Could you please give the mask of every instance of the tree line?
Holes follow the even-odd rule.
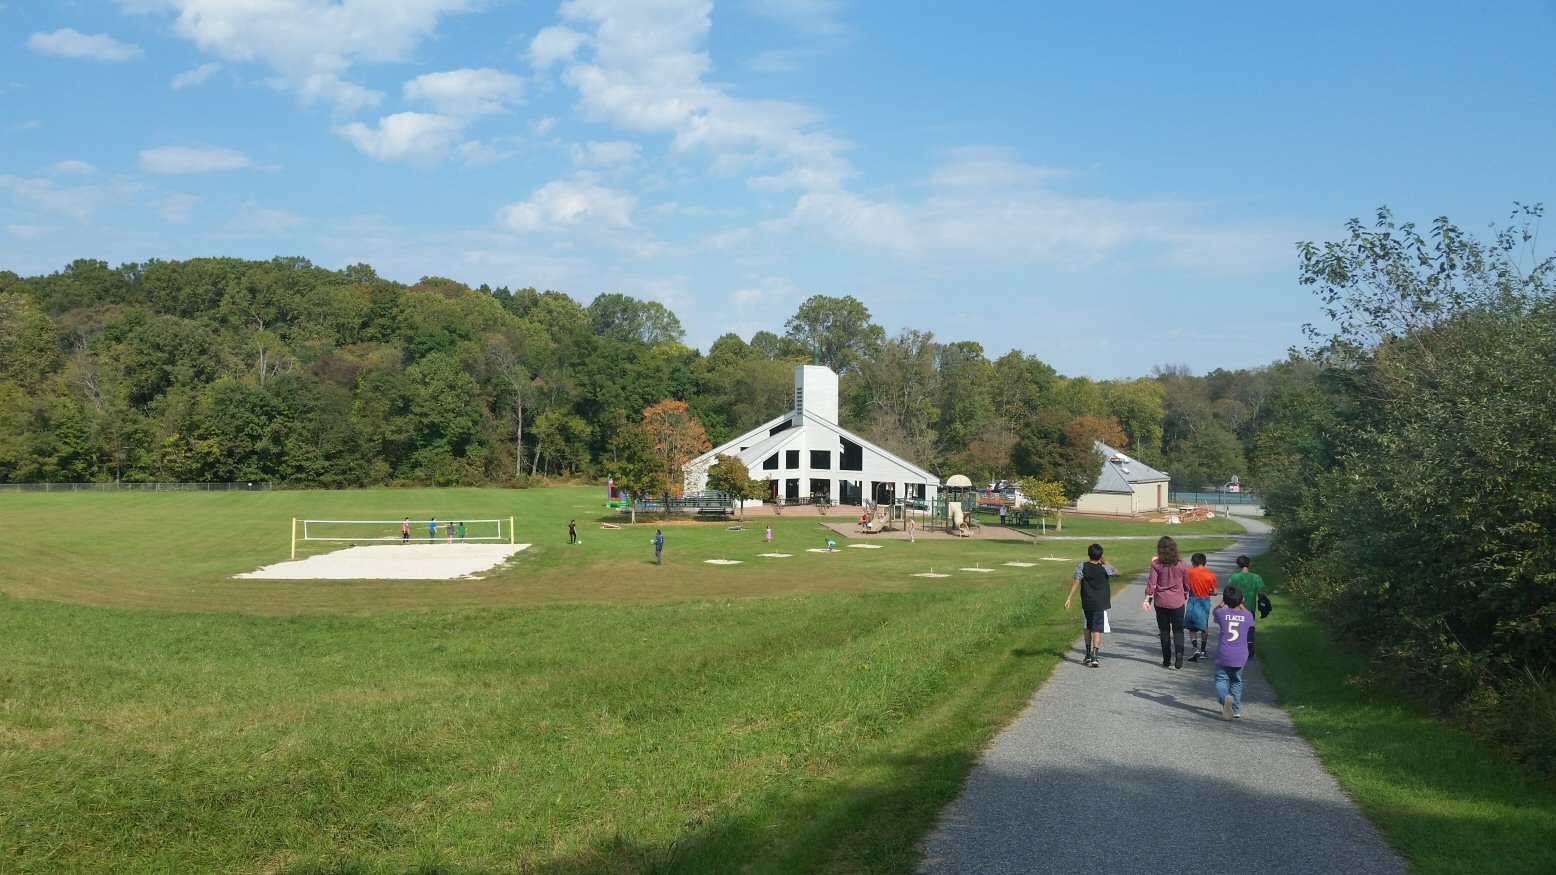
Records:
[[[841,425],[942,476],[960,472],[978,480],[1029,477],[1063,482],[1071,498],[1089,488],[1096,474],[1091,441],[1100,439],[1170,471],[1183,486],[1219,485],[1247,470],[1244,450],[1273,377],[1271,368],[1214,372],[1201,378],[1171,364],[1141,379],[1104,381],[1062,375],[1036,356],[1015,349],[991,360],[977,340],[940,341],[931,332],[908,329],[889,336],[853,296],[812,296],[777,330],[719,337],[705,354],[686,345],[678,316],[659,303],[610,292],[583,304],[562,292],[469,286],[434,276],[409,285],[381,278],[366,264],[329,271],[301,258],[203,258],[119,265],[83,259],[45,276],[0,275],[0,482],[268,480],[308,487],[515,484],[538,478],[601,476],[622,463],[647,410],[666,401],[683,402],[715,445],[790,408],[795,364],[822,363],[841,374]]]

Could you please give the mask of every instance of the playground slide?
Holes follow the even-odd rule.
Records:
[[[965,529],[965,521],[962,507],[960,503],[953,502],[949,505],[950,525],[952,533],[959,533]]]

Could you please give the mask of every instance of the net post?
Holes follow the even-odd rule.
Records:
[[[510,546],[514,546],[515,544],[514,517],[510,516]]]
[[[297,519],[292,517],[291,546],[291,553],[290,558],[295,560],[296,556],[296,535]]]

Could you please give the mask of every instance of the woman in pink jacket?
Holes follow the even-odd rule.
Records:
[[[1151,563],[1143,610],[1150,611],[1154,608],[1160,637],[1164,668],[1181,669],[1183,665],[1185,640],[1184,623],[1188,591],[1187,584],[1187,569],[1180,556],[1177,544],[1172,537],[1164,536],[1159,539],[1156,556]]]

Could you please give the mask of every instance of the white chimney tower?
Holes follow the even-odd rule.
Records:
[[[794,410],[815,416],[832,423],[838,423],[839,400],[838,377],[831,369],[822,366],[803,365],[796,367]]]

